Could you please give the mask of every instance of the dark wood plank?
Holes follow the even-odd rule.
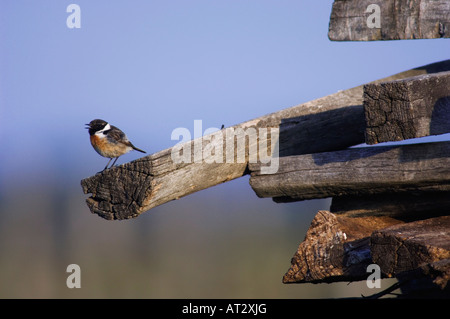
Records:
[[[365,41],[384,40],[417,39],[446,38],[450,37],[450,1],[446,0],[411,0],[407,2],[394,0],[385,0],[381,1],[367,0],[334,0],[330,19],[328,36],[331,41]],[[379,20],[379,25],[376,25],[377,20]],[[379,6],[375,9],[373,5]]]
[[[450,258],[450,216],[442,216],[393,226],[372,232],[370,243],[373,262],[380,266],[381,271],[388,276],[395,276],[402,273],[415,270],[423,265]]]
[[[327,211],[319,211],[314,218],[306,234],[305,239],[299,246],[291,261],[291,265],[283,278],[283,283],[328,282],[362,280],[368,277],[367,266],[372,263],[370,252],[369,239],[372,232],[376,230],[400,223],[399,221],[388,217],[369,217],[351,218],[335,215]]]
[[[280,124],[279,151],[280,156],[285,156],[306,154],[330,151],[341,150],[354,145],[364,143],[366,124],[362,105],[353,105],[342,108],[286,119],[282,119]]]
[[[399,80],[374,84],[364,85],[364,107],[367,126],[366,131],[366,144],[374,144],[389,141],[396,141],[432,135],[450,133],[450,71],[418,76]]]

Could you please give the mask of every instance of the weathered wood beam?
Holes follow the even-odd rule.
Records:
[[[408,192],[406,193],[388,193],[359,195],[337,196],[333,197],[330,209],[332,213],[348,217],[377,216],[387,216],[406,221],[421,219],[444,215],[448,214],[450,210],[450,192],[430,192],[426,193],[422,192]]]
[[[450,133],[450,71],[417,76],[400,80],[364,85],[364,107],[367,126],[366,133],[366,144],[374,144],[389,141],[395,141],[432,135]]]
[[[376,230],[400,223],[400,221],[387,217],[370,217],[350,218],[336,215],[326,211],[319,211],[314,218],[306,234],[305,239],[299,246],[291,261],[291,266],[283,277],[283,283],[329,282],[344,281],[355,281],[368,278],[367,266],[372,263],[369,242],[370,235]]]
[[[382,273],[387,276],[396,276],[403,273],[410,272],[422,267],[422,270],[428,269],[428,273],[436,265],[427,267],[426,264],[429,264],[450,258],[450,216],[443,216],[397,225],[374,231],[370,238],[370,245],[373,262],[379,266]],[[442,276],[440,285],[445,287],[446,283],[442,281]]]
[[[282,202],[286,200],[302,200],[347,195],[354,195],[373,194],[391,192],[398,193],[416,191],[450,191],[450,142],[438,142],[434,143],[412,144],[409,145],[357,148],[353,148],[341,151],[283,157],[279,158],[279,168],[277,173],[266,175],[260,174],[260,164],[248,164],[251,172],[250,184],[255,192],[260,197],[272,197],[275,201]]]
[[[251,139],[245,143],[243,161],[238,161],[238,141],[230,134],[231,140],[227,138],[227,134],[239,131],[248,133],[253,129],[279,128],[281,121],[289,118],[300,121],[301,125],[285,125],[280,130],[280,153],[286,155],[299,153],[297,149],[288,144],[295,143],[295,135],[310,147],[304,147],[300,152],[312,153],[348,147],[354,143],[360,143],[365,140],[360,128],[364,120],[360,119],[357,125],[343,125],[341,138],[335,138],[334,130],[327,133],[333,135],[332,139],[327,135],[322,135],[323,139],[310,142],[309,128],[317,132],[318,123],[310,120],[305,121],[305,116],[311,118],[312,114],[318,114],[316,121],[331,124],[336,120],[326,118],[323,114],[331,114],[345,123],[363,115],[363,85],[354,88],[343,91],[251,120],[211,134],[199,139],[193,140],[102,172],[82,180],[81,183],[84,193],[92,195],[86,200],[91,211],[106,219],[126,219],[135,217],[152,208],[195,192],[242,176],[248,173],[249,150],[254,148],[260,139]],[[374,83],[399,79],[416,75],[432,73],[450,69],[450,59],[407,71],[373,82]],[[191,150],[191,160],[182,163],[173,161],[172,153],[179,153],[180,148],[184,150]],[[233,156],[236,160],[232,164],[227,161],[227,146],[236,145]],[[214,162],[217,154],[211,150],[218,150],[224,146],[222,163]],[[266,150],[264,145],[259,145],[261,154]],[[329,140],[334,140],[330,146]],[[194,160],[200,157],[200,161]]]
[[[330,19],[328,36],[331,41],[363,41],[386,40],[413,39],[450,38],[450,1],[446,0],[436,0],[432,1],[416,0],[405,1],[391,0],[336,0],[333,4]]]

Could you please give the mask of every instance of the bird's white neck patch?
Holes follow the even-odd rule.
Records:
[[[105,136],[104,135],[103,133],[106,131],[110,130],[111,128],[110,124],[108,123],[103,129],[96,132],[95,135],[97,135],[101,137]]]

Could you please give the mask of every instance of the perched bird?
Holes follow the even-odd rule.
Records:
[[[118,158],[123,155],[134,149],[135,150],[146,154],[146,152],[134,146],[128,139],[124,132],[123,132],[118,128],[100,119],[94,119],[85,128],[89,130],[90,140],[93,147],[102,157],[111,158],[103,170],[107,169],[108,165],[114,157],[115,159],[110,168],[113,167]]]

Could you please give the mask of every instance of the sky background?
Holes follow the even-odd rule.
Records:
[[[184,127],[193,132],[194,120],[203,120],[203,128],[229,126],[406,70],[450,58],[450,39],[361,42],[331,42],[327,36],[332,1],[268,0],[110,1],[0,0],[0,252],[0,282],[0,297],[11,297],[285,297],[360,295],[359,288],[325,285],[281,285],[281,279],[312,218],[318,209],[328,209],[329,200],[275,205],[270,199],[258,199],[249,186],[247,177],[212,188],[154,209],[131,221],[109,222],[89,213],[79,181],[100,171],[108,161],[92,149],[84,124],[95,118],[101,118],[121,128],[136,146],[152,153],[174,146],[170,135],[175,128]],[[64,267],[72,262],[81,264],[84,287],[76,292],[66,289]],[[81,7],[81,29],[68,29],[66,7],[73,2]],[[138,158],[142,153],[132,152],[118,159],[119,164]],[[121,273],[138,272],[143,274],[128,280]],[[267,269],[257,275],[251,272],[255,267]],[[181,257],[183,267],[174,266]]]

